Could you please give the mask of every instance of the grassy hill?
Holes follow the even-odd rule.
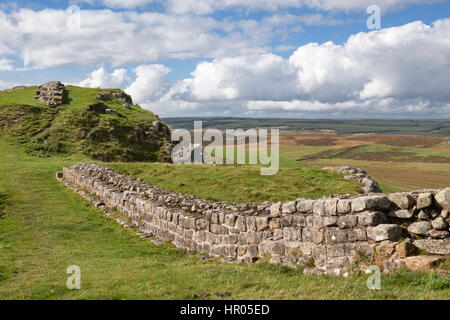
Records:
[[[50,107],[33,99],[37,87],[30,87],[8,92],[0,92],[0,133],[4,135],[13,136],[31,152],[39,154],[49,154],[53,153],[72,154],[81,153],[98,160],[105,161],[166,161],[171,157],[163,151],[171,139],[168,135],[153,129],[153,123],[158,121],[160,129],[166,126],[155,114],[129,103],[126,108],[123,101],[111,95],[104,102],[97,99],[100,94],[107,95],[121,90],[111,90],[83,88],[72,86],[66,86],[64,105],[57,107]],[[97,112],[90,106],[103,102],[108,109],[112,109],[114,113]]]

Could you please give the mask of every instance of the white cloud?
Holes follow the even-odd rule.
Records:
[[[50,9],[39,11],[33,11],[29,9],[21,9],[11,13],[0,12],[0,54],[15,54],[23,60],[25,67],[43,68],[69,64],[91,65],[109,63],[115,66],[146,63],[163,59],[213,58],[248,54],[250,52],[265,52],[269,49],[266,45],[274,35],[273,31],[274,25],[264,26],[262,22],[253,20],[219,21],[211,17],[188,16],[182,17],[162,13],[148,12],[115,12],[108,10],[81,10],[81,29],[71,29],[67,27],[70,15],[67,11]]]
[[[274,54],[258,53],[214,59],[210,62],[204,61],[198,64],[190,77],[169,86],[165,77],[170,70],[161,64],[147,64],[136,67],[134,79],[130,79],[125,69],[118,69],[110,73],[101,67],[80,83],[92,86],[120,87],[130,93],[136,102],[164,116],[195,115],[273,116],[288,115],[309,115],[361,117],[384,117],[388,116],[425,118],[450,117],[450,27],[450,19],[437,20],[430,26],[418,21],[401,26],[353,35],[342,46],[329,42],[321,44],[310,43],[300,47],[287,59]]]
[[[234,101],[251,112],[263,110],[267,111],[336,112],[351,112],[351,115],[362,114],[393,114],[435,116],[442,110],[448,114],[448,103],[450,96],[450,19],[436,21],[431,27],[418,21],[399,27],[384,29],[352,36],[342,46],[329,42],[322,44],[310,43],[297,49],[288,60],[272,54],[217,59],[211,62],[203,62],[198,65],[190,78],[177,83],[167,94],[172,100],[194,102],[204,104]],[[241,115],[243,110],[236,109]]]
[[[295,89],[294,85],[295,75],[294,71],[286,60],[278,56],[271,54],[264,55],[219,59],[212,62],[203,62],[198,65],[192,74],[193,78],[185,80],[186,86],[182,89],[186,90],[185,95],[186,99],[202,101],[228,100],[251,99],[270,99],[285,98],[291,95]]]
[[[115,70],[110,74],[103,66],[90,74],[88,78],[76,84],[83,87],[100,88],[123,88],[131,81],[129,77],[126,69],[119,69]]]
[[[159,98],[167,91],[169,87],[169,82],[165,79],[165,75],[169,73],[170,69],[162,65],[156,64],[158,65],[141,65],[134,69],[134,73],[136,74],[136,79],[125,91],[132,96],[134,100],[139,101],[139,103],[144,103],[155,100]]]
[[[13,70],[13,62],[15,61],[8,59],[4,58],[0,58],[0,71],[9,71]]]

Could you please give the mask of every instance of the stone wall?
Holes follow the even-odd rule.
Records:
[[[384,265],[401,264],[404,258],[411,254],[403,242],[397,243],[400,239],[410,238],[419,241],[427,241],[427,245],[435,248],[436,253],[449,254],[450,189],[417,191],[406,193],[386,194],[372,194],[363,196],[315,199],[301,199],[285,203],[265,203],[257,205],[207,201],[191,196],[170,192],[117,172],[110,168],[96,164],[81,164],[65,169],[57,175],[63,183],[85,195],[99,207],[113,208],[126,215],[137,228],[161,240],[172,242],[176,247],[203,252],[226,261],[238,261],[253,262],[263,257],[271,257],[274,262],[288,261],[297,264],[313,261],[317,271],[337,273],[345,272],[360,256],[372,256],[377,252],[391,251],[387,257],[384,253]],[[407,241],[406,246],[412,245],[412,241]]]

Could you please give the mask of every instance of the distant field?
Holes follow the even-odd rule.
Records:
[[[450,137],[450,120],[438,121],[387,120],[313,120],[291,119],[278,119],[270,118],[266,119],[252,118],[184,118],[163,118],[166,123],[174,128],[183,128],[192,131],[194,122],[202,119],[204,128],[213,128],[221,130],[228,129],[272,128],[279,128],[284,131],[328,131],[341,134],[370,133],[396,135],[416,135],[434,137]]]
[[[417,136],[373,135],[364,135],[306,134],[291,132],[283,132],[280,137],[280,153],[282,157],[319,167],[348,165],[360,167],[366,169],[370,175],[380,182],[384,192],[405,191],[426,188],[435,188],[446,187],[450,185],[450,138],[437,138]]]

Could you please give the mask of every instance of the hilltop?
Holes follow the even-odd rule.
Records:
[[[25,146],[27,150],[35,154],[43,155],[50,154],[72,154],[81,153],[93,159],[103,161],[170,161],[170,131],[166,124],[156,115],[134,104],[131,97],[119,89],[97,89],[72,86],[65,86],[61,92],[57,82],[51,82],[39,87],[18,87],[0,92],[0,134],[4,136],[10,136]],[[53,92],[54,96],[49,98],[44,96],[48,92]]]

